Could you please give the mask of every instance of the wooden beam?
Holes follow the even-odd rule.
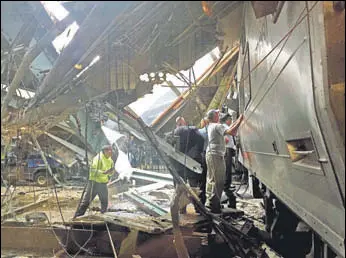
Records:
[[[28,211],[33,209],[37,207],[39,207],[44,203],[49,202],[47,201],[51,198],[45,198],[45,199],[29,204],[16,209],[13,211],[6,213],[1,216],[1,219],[2,221],[9,218],[13,217],[15,215],[21,214]]]
[[[29,105],[30,108],[43,99],[47,98],[47,94],[54,89],[59,88],[65,83],[69,82],[72,78],[81,71],[74,68],[75,64],[81,64],[84,60],[88,56],[90,62],[95,56],[91,56],[92,50],[94,50],[101,35],[104,35],[104,32],[115,17],[117,18],[119,14],[119,10],[123,9],[115,2],[111,1],[109,2],[98,2],[88,15],[84,20],[75,36],[69,45],[68,44],[56,61],[54,66],[39,87],[34,98]],[[89,63],[83,63],[83,68],[85,68]]]
[[[22,61],[10,85],[9,86],[8,91],[5,97],[2,102],[1,113],[1,121],[7,116],[8,112],[8,105],[13,96],[20,85],[20,83],[28,70],[29,70],[30,65],[35,59],[43,50],[47,45],[51,43],[58,34],[61,31],[56,28],[66,29],[66,24],[65,19],[60,22],[58,26],[54,27],[50,30],[32,47],[28,50],[24,56]]]
[[[234,62],[231,72],[226,74],[221,81],[219,86],[218,89],[209,105],[207,110],[215,109],[219,109],[222,104],[223,101],[227,95],[228,89],[230,88],[231,82],[233,79],[234,75],[236,71],[237,66],[237,62]]]

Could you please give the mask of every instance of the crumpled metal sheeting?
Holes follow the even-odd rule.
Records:
[[[142,216],[137,216],[134,218],[129,218],[128,216],[122,217],[124,216],[117,215],[110,213],[102,214],[89,215],[77,218],[72,222],[82,222],[84,223],[102,221],[116,225],[125,227],[138,230],[142,232],[153,234],[159,234],[163,233],[172,228],[171,222],[165,219],[164,220],[157,218],[150,218]]]

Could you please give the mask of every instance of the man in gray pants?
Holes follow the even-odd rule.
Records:
[[[101,152],[94,157],[90,166],[89,179],[86,189],[85,194],[81,196],[83,197],[74,217],[82,216],[86,211],[89,205],[96,196],[97,194],[101,203],[101,213],[107,212],[108,200],[108,191],[107,184],[111,176],[115,171],[114,166],[114,162],[112,158],[112,150],[113,150],[111,145],[104,145]]]
[[[207,119],[209,120],[209,124],[207,128],[208,132],[208,144],[206,152],[207,174],[206,196],[207,198],[206,203],[206,207],[210,209],[214,213],[221,213],[221,206],[220,201],[222,192],[223,192],[226,173],[226,169],[225,162],[224,158],[226,149],[224,135],[236,135],[238,129],[243,119],[243,115],[240,115],[238,119],[227,128],[225,128],[223,124],[219,124],[219,110],[210,110],[207,114]]]

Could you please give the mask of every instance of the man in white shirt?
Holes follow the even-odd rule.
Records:
[[[207,198],[206,203],[206,207],[210,209],[214,213],[221,213],[221,206],[220,201],[222,192],[224,188],[224,185],[226,173],[225,159],[224,158],[226,149],[224,135],[236,135],[238,127],[239,127],[243,119],[243,115],[240,116],[231,126],[226,128],[221,124],[219,124],[219,110],[210,110],[207,114],[207,119],[209,120],[208,131],[208,144],[206,152],[207,174],[206,196]]]
[[[225,156],[226,172],[226,176],[224,186],[224,191],[228,198],[228,207],[232,208],[236,208],[236,198],[231,188],[232,184],[232,160],[235,155],[236,149],[235,140],[233,135],[225,135],[225,145],[226,149]],[[225,113],[220,115],[220,123],[223,124],[227,129],[232,123],[232,117],[227,113]]]

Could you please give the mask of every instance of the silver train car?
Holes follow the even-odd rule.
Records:
[[[261,190],[266,212],[265,222],[272,241],[282,252],[285,257],[345,257],[345,44],[345,17],[344,2],[336,1],[332,2],[278,1],[279,8],[274,15],[256,16],[254,9],[254,1],[244,3],[242,19],[239,60],[237,70],[237,83],[239,98],[239,113],[243,113],[245,117],[244,122],[239,130],[241,151],[244,165],[248,170],[254,184]]]

